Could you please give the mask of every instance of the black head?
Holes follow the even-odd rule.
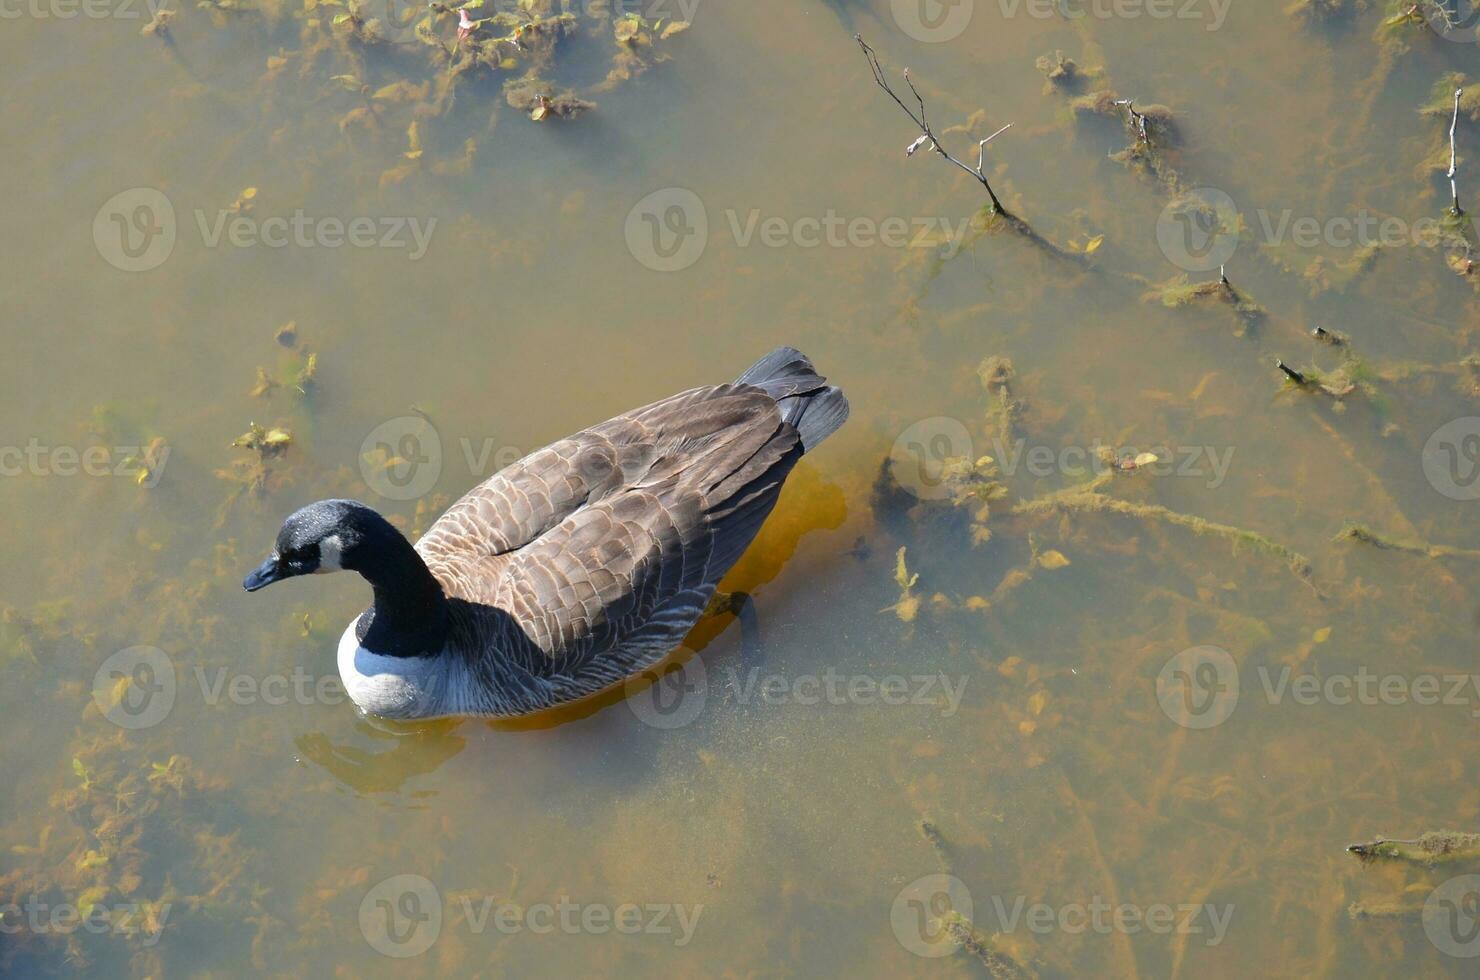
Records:
[[[273,552],[243,583],[248,592],[256,591],[278,580],[309,574],[361,568],[388,534],[399,539],[399,533],[371,508],[352,500],[325,500],[308,505],[290,515],[280,529]]]

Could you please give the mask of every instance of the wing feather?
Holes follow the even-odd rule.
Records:
[[[651,665],[675,646],[699,617],[718,583],[755,536],[803,449],[797,430],[783,419],[775,398],[753,386],[736,384],[690,390],[588,429],[509,466],[456,502],[416,545],[451,595],[466,602],[469,649],[495,651],[502,663],[478,665],[487,674],[523,673],[518,685],[553,702],[593,691]]]

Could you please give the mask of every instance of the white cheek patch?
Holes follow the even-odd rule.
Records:
[[[342,541],[338,535],[330,535],[321,540],[319,545],[320,557],[320,563],[316,573],[324,573],[342,570],[341,558],[342,554]]]

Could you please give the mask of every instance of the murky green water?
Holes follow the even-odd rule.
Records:
[[[0,969],[18,975],[388,975],[409,968],[453,974],[985,975],[984,957],[1039,976],[1466,975],[1479,952],[1473,863],[1358,865],[1345,844],[1439,829],[1476,830],[1478,469],[1477,277],[1456,274],[1464,248],[1412,246],[1449,206],[1446,89],[1448,73],[1480,71],[1480,45],[1364,9],[1309,22],[1272,4],[1074,5],[866,0],[652,5],[635,47],[618,45],[607,3],[580,8],[535,94],[572,88],[598,109],[534,122],[501,89],[541,57],[538,30],[450,84],[455,18],[434,17],[435,50],[393,6],[333,25],[343,6],[250,1],[182,7],[161,36],[141,36],[145,7],[36,1],[2,8],[0,127],[9,135],[0,403],[8,557],[0,566],[5,792],[0,801]],[[521,452],[674,390],[728,379],[776,344],[798,345],[851,397],[853,420],[805,465],[732,583],[755,597],[755,632],[724,616],[690,637],[703,653],[663,684],[523,727],[466,721],[397,727],[359,717],[335,684],[334,643],[368,592],[350,575],[304,580],[248,597],[239,588],[289,511],[319,497],[355,496],[417,533],[450,501]],[[980,223],[981,185],[926,152],[903,154],[918,131],[871,79],[851,33],[863,31],[891,74],[908,64],[943,142],[972,165],[975,143],[1010,121],[984,158],[994,191],[1052,247]],[[1178,144],[1151,150],[1160,178],[1107,158],[1135,141],[1120,119],[1071,111],[1071,99],[1105,90],[1172,109]],[[1457,126],[1461,204],[1480,194],[1480,115],[1467,104]],[[1175,309],[1150,296],[1170,280],[1216,281],[1219,258],[1248,316],[1220,288]],[[1243,224],[1210,232],[1184,204],[1193,188],[1214,188]],[[1033,61],[1056,50],[1097,74],[1055,91]],[[231,445],[253,422],[292,435],[278,454]],[[991,952],[958,949],[944,917],[953,904]],[[1335,537],[1351,521],[1403,548]],[[1099,445],[1118,453],[1134,469],[1094,470]],[[1283,389],[1276,356],[1313,381]],[[1330,347],[1307,336],[1317,323],[1348,338]],[[364,40],[369,16],[394,43]]]

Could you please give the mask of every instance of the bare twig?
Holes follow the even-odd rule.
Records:
[[[1456,173],[1456,160],[1455,135],[1460,104],[1462,89],[1456,88],[1454,95],[1454,112],[1449,133],[1451,156],[1449,168],[1447,175],[1450,180],[1452,197],[1451,215],[1458,216],[1464,213],[1459,204],[1455,177]]]
[[[904,69],[903,76],[918,106],[918,113],[902,100],[889,83],[876,53],[858,33],[854,37],[867,58],[875,82],[911,119],[920,130],[921,134],[907,149],[907,154],[911,155],[927,142],[933,151],[980,182],[990,197],[992,214],[1008,214],[995,194],[984,172],[985,144],[1005,130],[1007,125],[979,143],[979,162],[974,169],[954,157],[944,148],[930,126],[924,101],[913,82],[908,69]]]
[[[1149,136],[1147,126],[1147,117],[1134,109],[1134,99],[1115,100],[1114,105],[1122,105],[1126,108],[1133,126],[1140,141],[1149,144]]]

